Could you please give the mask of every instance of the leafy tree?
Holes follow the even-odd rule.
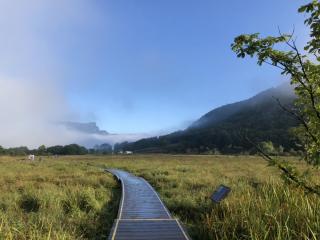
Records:
[[[1,155],[5,154],[5,150],[1,145],[0,147],[0,155]]]
[[[77,144],[70,144],[63,147],[63,149],[62,154],[65,155],[83,155],[88,153],[88,150],[84,147],[80,146]]]
[[[303,144],[305,152],[305,159],[307,163],[316,166],[320,166],[320,63],[320,3],[315,0],[301,7],[297,10],[301,13],[305,13],[307,17],[305,21],[306,26],[310,28],[310,40],[306,45],[302,51],[297,47],[294,32],[290,34],[283,34],[279,31],[279,36],[260,37],[259,33],[241,35],[235,38],[232,48],[239,58],[243,58],[247,56],[253,57],[256,56],[258,65],[268,64],[281,69],[281,74],[289,76],[294,87],[297,98],[294,108],[289,109],[279,103],[283,109],[299,120],[300,125],[295,132]],[[282,171],[285,178],[310,192],[316,193],[320,195],[320,186],[306,181],[298,171],[287,163],[284,163],[271,157],[260,148],[259,150],[270,163],[279,167]]]
[[[63,146],[57,145],[55,146],[49,147],[47,148],[47,152],[54,155],[61,155],[65,154],[63,152]]]
[[[42,146],[39,146],[37,153],[37,154],[42,155],[46,155],[47,154],[47,150],[45,145],[40,145]]]
[[[50,147],[49,146],[46,150],[47,153],[55,155],[83,155],[88,153],[88,151],[85,147],[75,144],[72,144],[63,146],[58,145]]]
[[[260,148],[265,152],[268,154],[274,154],[275,152],[275,148],[272,142],[270,141],[264,141],[260,143]]]
[[[22,146],[20,147],[10,148],[5,151],[10,155],[14,156],[19,155],[26,155],[31,151],[26,147]]]

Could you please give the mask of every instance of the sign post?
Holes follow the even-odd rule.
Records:
[[[214,193],[212,194],[211,199],[214,203],[219,203],[225,198],[226,198],[229,193],[230,193],[231,190],[232,189],[224,185],[220,185]]]

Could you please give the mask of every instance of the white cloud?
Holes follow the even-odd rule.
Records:
[[[7,147],[24,145],[33,148],[43,144],[48,145],[78,143],[89,146],[95,143],[107,142],[112,143],[126,140],[131,141],[141,137],[138,135],[115,135],[103,136],[71,131],[56,123],[62,121],[76,121],[83,113],[74,111],[68,104],[65,94],[65,88],[67,81],[65,76],[61,76],[65,67],[60,62],[55,50],[62,48],[53,39],[59,39],[59,44],[70,44],[70,38],[75,37],[70,29],[76,30],[78,27],[90,29],[91,25],[101,24],[100,13],[92,1],[80,0],[50,0],[46,1],[40,0],[14,0],[10,1],[0,0],[0,131],[0,145]]]
[[[6,146],[25,145],[35,147],[42,143],[47,144],[53,143],[60,139],[65,142],[67,139],[61,135],[61,130],[56,128],[54,122],[61,119],[70,118],[72,114],[62,96],[54,85],[37,81],[28,81],[12,79],[5,77],[0,77],[0,107],[1,111],[0,118],[0,144]]]
[[[41,81],[48,81],[48,75],[58,81],[61,68],[63,67],[56,52],[65,44],[69,43],[73,33],[78,28],[85,28],[94,24],[99,23],[99,12],[91,1],[81,0],[50,0],[46,1],[38,0],[0,0],[0,31],[1,35],[0,42],[0,73],[11,76],[18,77],[25,79],[37,79],[41,78]]]
[[[147,134],[113,134],[107,135],[91,134],[70,130],[58,123],[62,120],[75,120],[77,116],[68,106],[67,102],[62,94],[61,94],[57,85],[45,83],[38,81],[25,81],[0,77],[0,134],[0,145],[7,147],[24,145],[30,147],[35,148],[42,144],[49,146],[58,144],[63,145],[72,143],[76,143],[91,147],[96,144],[107,143],[113,144],[117,142],[128,141],[132,141],[151,136]]]
[[[112,145],[126,141],[131,142],[144,138],[146,138],[154,136],[155,135],[150,134],[146,134],[140,133],[142,134],[113,134],[102,136],[104,135],[92,134],[84,135],[83,133],[82,137],[78,137],[78,143],[88,147],[92,147],[97,144],[108,143]]]

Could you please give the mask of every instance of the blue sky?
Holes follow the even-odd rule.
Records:
[[[54,116],[76,121],[96,121],[101,128],[114,133],[152,133],[167,132],[186,127],[192,121],[216,107],[250,97],[262,90],[279,84],[283,80],[278,71],[270,67],[258,67],[253,59],[238,60],[229,47],[233,40],[238,34],[260,32],[264,35],[277,34],[279,26],[283,32],[290,32],[295,25],[299,45],[307,41],[307,32],[303,24],[303,15],[297,13],[297,8],[307,1],[277,0],[260,1],[252,0],[211,1],[207,0],[87,0],[53,1],[27,0],[0,2],[0,31],[3,35],[0,39],[0,73],[1,79],[14,79],[15,84],[29,84],[35,88],[43,88],[51,93],[50,100],[46,99],[47,110],[53,105],[63,113]],[[37,97],[32,103],[45,101],[37,94],[32,95]]]

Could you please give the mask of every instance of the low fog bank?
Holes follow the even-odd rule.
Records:
[[[133,141],[150,136],[147,134],[109,134],[105,135],[99,134],[92,134],[70,129],[57,122],[76,120],[77,114],[71,110],[63,94],[60,90],[59,86],[48,83],[43,83],[40,81],[25,81],[22,79],[9,79],[1,76],[0,81],[0,120],[0,145],[4,147],[9,147],[26,146],[29,148],[36,148],[43,144],[47,146],[60,145],[75,143],[83,145],[87,147],[91,147],[97,144],[105,143],[114,144],[118,142],[129,141]]]
[[[152,137],[154,135],[146,134],[111,134],[103,136],[101,135],[95,134],[91,134],[87,135],[87,134],[76,133],[78,138],[76,143],[91,149],[93,146],[98,145],[105,143],[109,143],[107,144],[113,145],[117,143],[128,142],[133,142],[138,140],[144,138]]]

